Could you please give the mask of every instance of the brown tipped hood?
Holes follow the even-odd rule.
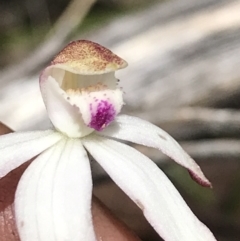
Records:
[[[126,61],[125,61],[104,47],[96,43],[86,40],[77,40],[79,41],[74,41],[68,44],[54,59],[51,63],[52,67],[57,67],[71,71],[79,74],[90,75],[95,74],[99,74],[111,72],[126,67],[127,65]]]

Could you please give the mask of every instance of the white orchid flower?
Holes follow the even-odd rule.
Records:
[[[51,130],[8,134],[0,137],[0,177],[2,177],[28,160],[38,155],[21,177],[15,196],[15,214],[17,226],[21,241],[95,241],[96,237],[93,228],[91,213],[92,181],[88,153],[102,166],[114,181],[142,210],[147,220],[165,241],[212,241],[216,240],[207,227],[197,219],[173,185],[166,176],[150,159],[131,147],[116,140],[124,140],[159,149],[189,171],[192,177],[205,187],[211,185],[198,166],[178,144],[174,139],[161,129],[141,119],[125,115],[119,115],[123,104],[123,92],[118,86],[114,71],[126,67],[127,63],[107,49],[93,42],[80,40],[72,42],[59,53],[48,67],[44,69],[40,77],[40,86],[44,102],[53,126]]]

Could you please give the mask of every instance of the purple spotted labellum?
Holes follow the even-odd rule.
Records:
[[[107,49],[95,43],[88,41],[76,41],[71,43],[60,52],[54,59],[48,67],[44,69],[40,77],[40,84],[41,90],[46,107],[48,111],[49,117],[55,128],[68,136],[75,137],[82,137],[89,134],[95,130],[99,131],[108,126],[114,120],[116,116],[121,110],[123,103],[123,95],[122,91],[117,85],[117,80],[113,73],[117,70],[126,67],[127,63]]]
[[[90,106],[91,116],[91,121],[88,126],[98,131],[100,131],[104,129],[107,125],[113,121],[116,115],[116,112],[114,107],[112,103],[107,100],[96,100],[97,103],[95,104],[96,106],[94,111],[93,105],[91,102]]]
[[[90,166],[87,151],[101,165],[113,180],[142,210],[146,218],[160,236],[166,241],[216,241],[210,230],[197,219],[166,175],[148,158],[133,148],[122,143],[117,140],[128,141],[159,149],[179,164],[187,169],[195,180],[203,186],[212,186],[194,161],[171,136],[155,125],[135,117],[124,115],[119,115],[123,104],[123,94],[114,75],[116,70],[126,67],[127,63],[107,49],[95,43],[84,40],[72,42],[66,46],[42,72],[40,76],[40,87],[43,99],[50,119],[53,125],[50,130],[7,134],[0,137],[0,178],[35,156],[38,156],[29,166],[20,179],[15,197],[15,214],[19,234],[22,241],[96,241],[91,214],[92,183]]]

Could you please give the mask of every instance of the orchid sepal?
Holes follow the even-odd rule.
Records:
[[[203,186],[208,187],[212,187],[210,182],[205,176],[199,166],[182,148],[170,135],[160,128],[146,121],[136,117],[125,115],[119,115],[111,125],[106,129],[99,134],[104,136],[118,139],[132,142],[161,150],[165,154],[175,161],[175,162],[184,167],[189,171],[191,177],[198,183]]]
[[[156,164],[135,149],[124,144],[101,136],[96,136],[92,135],[83,138],[83,144],[90,153],[109,175],[113,180],[142,210],[146,218],[159,235],[166,241],[216,241],[213,235],[206,226],[197,219],[166,175],[158,168]]]

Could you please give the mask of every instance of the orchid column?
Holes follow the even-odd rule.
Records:
[[[127,66],[127,63],[102,46],[86,41],[71,42],[62,52],[60,52],[51,63],[42,73],[40,77],[40,86],[43,97],[49,116],[55,128],[70,137],[82,137],[89,134],[95,130],[100,131],[105,128],[108,124],[114,120],[116,116],[120,111],[123,104],[122,92],[117,86],[117,80],[114,75],[114,71]]]

